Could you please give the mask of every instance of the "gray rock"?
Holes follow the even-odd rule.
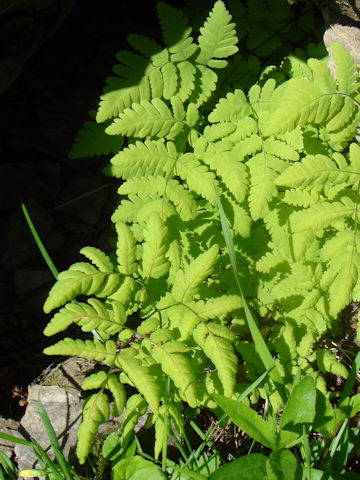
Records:
[[[73,389],[66,391],[63,387],[53,386],[30,385],[28,395],[28,405],[25,414],[20,423],[19,431],[25,438],[30,437],[34,438],[45,450],[53,459],[54,457],[47,434],[38,410],[37,401],[39,396],[58,438],[60,445],[66,458],[71,459],[73,456],[72,450],[76,444],[77,432],[79,426],[82,418],[82,409],[83,401],[80,397],[80,393]],[[15,452],[20,470],[38,467],[36,456],[32,449],[23,445],[15,445]]]
[[[20,423],[12,419],[7,419],[0,416],[0,432],[10,435],[20,437],[19,433],[17,431]],[[0,438],[0,451],[2,452],[10,458],[12,454],[15,444],[9,441]]]

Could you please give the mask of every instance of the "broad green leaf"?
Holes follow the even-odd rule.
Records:
[[[167,477],[156,464],[136,455],[125,458],[121,460],[113,467],[112,474],[112,480],[159,480],[166,479]]]
[[[257,453],[248,455],[224,465],[208,477],[208,480],[265,480],[268,478],[266,472],[266,465],[267,459],[265,455]]]
[[[273,448],[276,444],[275,439],[275,433],[269,424],[264,421],[254,410],[244,404],[232,399],[218,395],[213,395],[213,398],[217,403],[229,416],[232,421],[243,430],[252,438],[256,441],[269,448]]]
[[[267,475],[269,480],[295,480],[295,475],[297,467],[297,462],[296,457],[292,454],[290,450],[272,451],[266,463],[266,469]]]
[[[304,424],[308,427],[312,424],[315,414],[316,390],[314,381],[312,377],[306,376],[296,385],[293,388],[290,395],[281,418],[280,425],[280,429],[295,432],[301,435]]]

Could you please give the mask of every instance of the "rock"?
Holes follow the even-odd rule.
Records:
[[[80,397],[80,393],[73,389],[66,390],[62,387],[52,386],[30,385],[28,393],[28,405],[25,414],[20,423],[19,432],[26,438],[33,437],[53,459],[54,455],[50,447],[50,442],[38,410],[37,401],[40,398],[45,410],[56,433],[59,442],[65,456],[72,462],[75,460],[74,451],[74,447],[76,444],[77,433],[82,417],[82,409],[83,401]],[[35,453],[31,448],[23,445],[15,445],[15,453],[17,458],[19,470],[39,467]]]
[[[7,419],[0,416],[0,432],[5,433],[9,435],[16,436],[20,436],[17,431],[20,423],[12,419]],[[15,444],[6,440],[0,438],[0,451],[2,452],[10,458],[12,454]]]

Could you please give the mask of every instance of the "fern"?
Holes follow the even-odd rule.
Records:
[[[353,299],[359,297],[359,213],[360,149],[354,139],[360,119],[357,69],[349,54],[337,45],[332,46],[337,74],[331,74],[320,46],[307,62],[304,51],[279,58],[279,47],[290,42],[289,18],[298,24],[285,2],[270,0],[233,4],[237,26],[221,0],[217,1],[196,35],[182,13],[160,1],[157,7],[164,45],[138,34],[127,37],[134,50],[118,52],[114,73],[101,96],[96,118],[99,125],[88,125],[80,135],[85,139],[92,130],[95,147],[78,140],[71,156],[113,151],[114,155],[104,172],[122,180],[118,205],[111,219],[114,225],[113,251],[109,255],[91,246],[80,250],[89,262],[78,262],[60,274],[45,303],[45,313],[59,308],[43,332],[50,337],[74,325],[86,333],[96,329],[103,340],[66,338],[44,350],[48,355],[71,355],[94,359],[103,365],[101,370],[84,380],[83,390],[98,390],[87,399],[79,435],[78,457],[83,461],[99,425],[110,416],[109,404],[113,398],[113,415],[123,414],[120,442],[124,452],[131,441],[136,420],[150,407],[155,428],[155,457],[159,457],[170,420],[183,435],[182,406],[217,409],[216,394],[236,398],[264,369],[254,345],[249,342],[243,299],[237,294],[222,232],[215,192],[219,193],[224,210],[233,230],[235,253],[245,300],[258,312],[259,328],[279,360],[279,369],[289,390],[297,370],[321,378],[316,370],[345,374],[320,352],[311,357],[320,336],[336,327],[338,314]],[[283,406],[275,384],[270,378],[267,391],[260,386],[251,398],[255,402],[259,395],[271,398],[277,410]],[[296,31],[307,36],[313,27],[310,20]],[[267,55],[275,64],[264,64]],[[73,302],[80,295],[89,299]],[[249,47],[252,55],[241,55]],[[127,391],[137,391],[127,399]]]

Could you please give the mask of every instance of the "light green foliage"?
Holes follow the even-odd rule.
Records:
[[[123,180],[119,190],[119,204],[113,215],[116,249],[110,257],[96,248],[86,247],[81,252],[90,261],[76,263],[60,274],[43,307],[47,313],[64,305],[49,322],[44,334],[53,335],[76,323],[85,333],[95,329],[105,342],[94,339],[78,340],[67,338],[44,350],[49,355],[73,355],[97,360],[111,368],[85,380],[84,388],[100,389],[87,402],[80,434],[79,458],[84,459],[98,424],[107,419],[111,393],[116,414],[125,406],[121,445],[129,444],[135,420],[148,405],[155,416],[156,455],[160,454],[164,429],[164,405],[188,404],[192,407],[217,406],[213,395],[226,396],[229,403],[235,401],[237,387],[258,377],[264,369],[253,344],[249,344],[242,299],[234,283],[220,222],[216,191],[232,229],[236,259],[244,298],[258,314],[259,328],[271,350],[278,356],[277,366],[289,391],[294,373],[300,366],[307,375],[314,374],[314,367],[307,358],[321,335],[335,326],[340,311],[354,298],[360,298],[360,261],[358,225],[359,219],[360,149],[354,139],[360,119],[357,70],[351,57],[338,45],[332,46],[337,70],[334,77],[323,58],[306,60],[306,54],[289,55],[279,67],[267,66],[262,73],[256,56],[265,57],[282,45],[280,37],[272,34],[267,45],[256,21],[283,22],[288,33],[288,5],[278,0],[249,2],[246,8],[233,1],[235,25],[223,1],[217,0],[194,42],[190,25],[181,13],[161,1],[157,6],[165,46],[140,35],[129,35],[129,42],[136,52],[121,51],[100,101],[96,119],[106,123],[106,133],[120,144],[126,135],[125,147],[115,154],[105,172]],[[344,371],[319,353],[315,355],[319,369],[343,375]],[[274,406],[283,406],[273,380],[269,380],[269,394]],[[254,55],[242,56],[236,45],[239,37],[245,47],[254,48]],[[275,437],[261,426],[258,432],[269,446]],[[136,388],[138,393],[126,402],[124,383]],[[284,460],[278,457],[265,468],[275,471]],[[165,398],[167,378],[172,382],[172,398]],[[69,303],[79,295],[92,297],[87,302]],[[281,441],[287,445],[295,432],[288,431]],[[309,33],[311,22],[302,26]]]

